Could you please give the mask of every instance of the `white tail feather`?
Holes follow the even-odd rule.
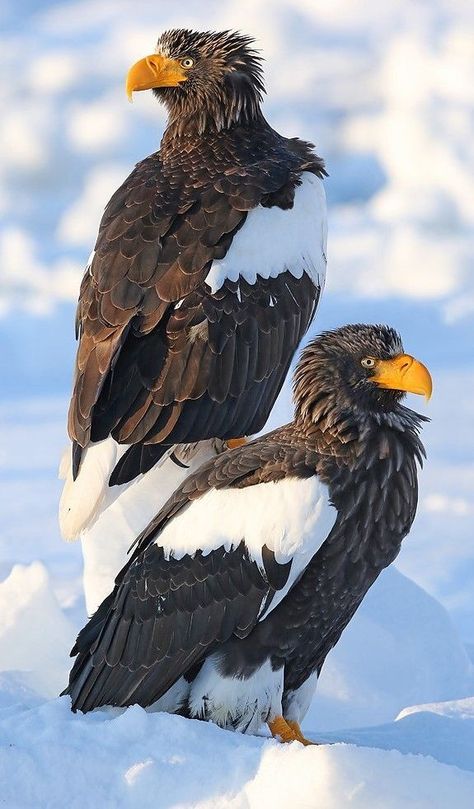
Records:
[[[127,445],[119,445],[110,437],[103,441],[90,445],[84,450],[78,476],[73,481],[70,451],[62,457],[59,470],[59,477],[65,480],[59,508],[59,521],[61,533],[64,539],[71,541],[77,539],[82,531],[89,527],[97,518],[104,509],[119,496],[128,485],[109,488],[108,481],[111,473],[117,462],[127,449]]]
[[[216,440],[202,441],[191,448],[176,448],[180,458],[186,466],[179,465],[168,454],[146,474],[140,476],[124,487],[111,487],[112,501],[104,499],[95,506],[96,516],[81,533],[84,567],[84,586],[87,611],[90,616],[113,588],[115,577],[127,560],[128,550],[139,533],[144,529],[186,477],[211,457],[223,450],[223,442]],[[113,492],[118,489],[118,495]]]

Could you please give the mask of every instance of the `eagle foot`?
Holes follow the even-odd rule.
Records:
[[[268,726],[274,738],[279,738],[284,743],[288,743],[293,741],[297,741],[306,746],[318,744],[305,738],[298,723],[294,721],[286,721],[282,716],[278,716],[269,722],[268,721]]]
[[[239,438],[228,439],[226,440],[226,444],[229,449],[233,449],[234,448],[245,445],[247,442],[247,438],[245,437],[237,437]]]

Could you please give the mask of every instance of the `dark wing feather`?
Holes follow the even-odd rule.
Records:
[[[292,563],[278,564],[272,551],[264,546],[262,550],[262,569],[249,557],[243,540],[237,548],[227,551],[222,547],[205,555],[200,551],[179,559],[165,558],[163,549],[154,541],[167,523],[209,490],[277,480],[289,474],[304,476],[315,473],[316,454],[291,444],[291,429],[281,428],[264,438],[226,452],[205,464],[188,477],[138,539],[130,561],[117,577],[115,588],[79,635],[71,654],[77,655],[66,692],[71,695],[74,710],[88,711],[105,704],[125,706],[134,703],[149,705],[163,695],[172,684],[215,648],[233,635],[244,638],[256,624],[262,605],[270,602],[275,592],[286,585]]]
[[[89,626],[79,636],[73,653],[79,655],[71,673],[69,688],[74,710],[86,711],[102,705],[128,705],[137,702],[143,706],[150,705],[195,663],[202,659],[212,647],[226,640],[234,633],[243,638],[254,627],[263,599],[274,591],[266,577],[249,558],[243,544],[230,552],[221,548],[204,556],[199,552],[193,557],[187,555],[180,560],[164,558],[163,549],[151,544],[129,567],[111,600],[105,601],[94,620],[94,633]]]
[[[152,456],[157,461],[171,444],[197,441],[217,436],[224,439],[255,433],[262,429],[288,372],[294,352],[312,319],[320,295],[307,275],[295,280],[288,272],[275,279],[261,280],[254,285],[241,282],[240,302],[227,281],[216,298],[199,289],[185,301],[178,311],[182,323],[191,309],[190,326],[183,332],[179,332],[175,316],[170,317],[168,332],[168,351],[160,374],[154,382],[150,380],[156,367],[150,357],[159,358],[163,343],[158,332],[149,336],[149,342],[156,341],[156,349],[139,355],[140,346],[145,340],[137,340],[137,355],[120,355],[114,380],[103,403],[99,399],[92,436],[96,441],[110,433],[120,442],[162,444],[147,456],[147,466],[138,447],[132,446],[122,458],[113,473],[110,484],[123,483],[150,469]],[[133,380],[135,373],[151,390],[141,394],[145,404],[139,409],[134,399],[126,399],[131,384],[123,386],[123,380]],[[117,424],[110,423],[111,413],[119,411],[125,413]],[[129,356],[133,364],[131,369],[125,367]],[[274,305],[269,305],[271,295]]]
[[[260,139],[236,130],[232,137],[219,135],[195,143],[172,145],[140,163],[110,201],[103,216],[93,259],[82,281],[77,318],[80,340],[69,417],[69,432],[76,445],[75,473],[80,461],[80,447],[112,434],[119,442],[169,445],[217,436],[224,438],[256,432],[263,426],[299,342],[309,324],[320,292],[305,274],[300,278],[259,279],[255,285],[229,283],[214,295],[204,282],[213,260],[224,257],[237,230],[244,225],[247,212],[260,204],[290,207],[302,169],[323,175],[322,165],[304,145],[297,148],[268,129]],[[141,453],[133,448],[114,475],[114,483],[124,482],[145,469]]]

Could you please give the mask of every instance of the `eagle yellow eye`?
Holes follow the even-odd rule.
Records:
[[[191,68],[194,64],[194,60],[192,58],[188,57],[181,60],[180,63],[183,68],[187,69]]]
[[[370,357],[366,357],[361,360],[361,365],[365,368],[370,368],[368,369],[375,367],[376,363],[376,360]]]

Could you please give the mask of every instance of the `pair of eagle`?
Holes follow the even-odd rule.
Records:
[[[401,404],[405,390],[430,395],[432,382],[426,367],[404,352],[399,336],[390,327],[355,325],[324,333],[303,350],[294,378],[295,421],[253,441],[242,440],[262,429],[288,372],[294,353],[313,319],[324,286],[326,258],[325,168],[310,143],[283,137],[270,127],[261,111],[263,88],[261,61],[248,38],[236,33],[198,33],[179,29],[162,34],[155,53],[134,64],[127,77],[127,92],[150,89],[167,108],[169,119],[160,150],[139,164],[106,206],[94,252],[82,282],[77,321],[80,338],[68,425],[74,448],[60,508],[62,530],[69,539],[82,532],[85,551],[92,553],[92,583],[86,593],[93,617],[79,635],[72,654],[77,655],[67,688],[74,710],[88,711],[100,706],[141,704],[253,733],[265,722],[275,737],[306,742],[300,728],[325,659],[376,577],[396,556],[415,516],[417,497],[417,466],[424,453],[418,435],[422,418]],[[115,548],[124,523],[126,541],[139,534],[128,562]]]

